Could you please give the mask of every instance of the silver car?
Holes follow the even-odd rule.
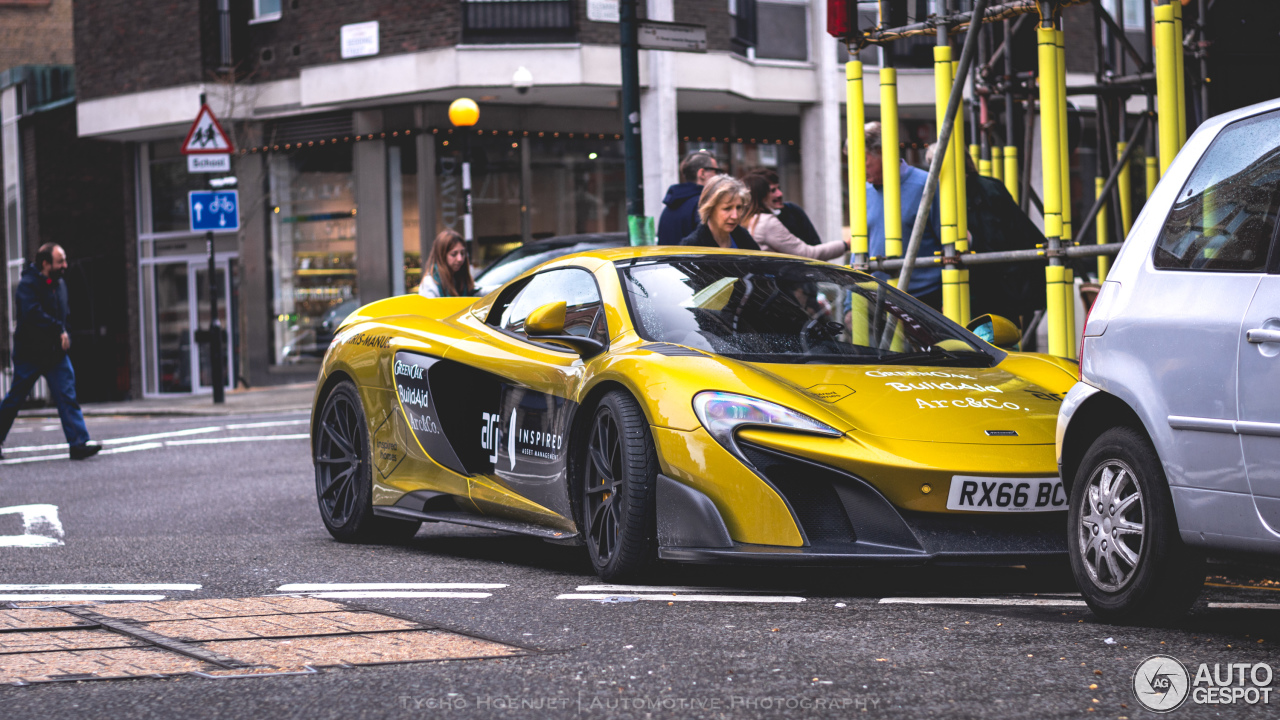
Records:
[[[1164,620],[1183,614],[1196,599],[1204,582],[1206,557],[1226,554],[1273,561],[1280,556],[1280,252],[1276,240],[1280,200],[1280,103],[1279,99],[1209,119],[1195,132],[1159,183],[1134,226],[1090,313],[1080,348],[1081,380],[1064,399],[1058,420],[1056,442],[1061,475],[1070,493],[1069,548],[1072,569],[1085,599],[1099,618],[1115,622]]]

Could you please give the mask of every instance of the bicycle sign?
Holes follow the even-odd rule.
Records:
[[[189,211],[190,227],[192,231],[235,231],[239,229],[238,203],[238,193],[233,189],[223,191],[189,191]]]

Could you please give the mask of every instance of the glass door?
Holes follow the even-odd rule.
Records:
[[[217,316],[223,332],[222,353],[222,380],[225,388],[233,387],[231,368],[231,338],[233,334],[229,319],[229,280],[226,260],[216,264],[215,281],[217,292]],[[191,262],[189,266],[189,283],[191,287],[191,321],[195,329],[205,330],[209,329],[211,312],[209,297],[210,286],[207,263]],[[195,369],[196,391],[212,390],[212,367],[210,361],[210,343],[195,343],[192,333],[191,363]]]
[[[154,267],[155,281],[155,356],[157,375],[157,390],[161,393],[188,393],[193,390],[191,367],[193,332],[192,323],[191,282],[188,264],[184,262],[158,264]]]

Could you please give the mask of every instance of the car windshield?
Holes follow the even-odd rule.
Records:
[[[750,362],[899,364],[989,367],[1004,355],[919,301],[874,278],[829,264],[767,258],[684,255],[619,262],[619,270],[633,321],[639,334],[648,341],[674,343]]]
[[[626,244],[624,240],[616,242],[581,242],[573,243],[551,242],[532,243],[516,249],[501,258],[476,278],[476,284],[485,290],[491,290],[510,281],[528,270],[548,261],[570,254]]]

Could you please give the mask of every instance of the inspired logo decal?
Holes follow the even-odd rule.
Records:
[[[507,442],[507,447],[510,465],[509,469],[514,470],[516,453],[516,430],[517,414],[514,409],[511,414]]]

